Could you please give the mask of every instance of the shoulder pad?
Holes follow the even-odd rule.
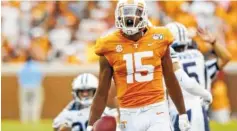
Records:
[[[96,44],[94,50],[95,48],[95,53],[100,56],[102,56],[106,53],[111,49],[111,41],[115,40],[117,37],[118,30],[114,30],[114,31],[101,37],[98,39],[97,38]]]

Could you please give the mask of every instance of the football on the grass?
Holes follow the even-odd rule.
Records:
[[[95,122],[93,127],[93,131],[116,131],[116,121],[114,117],[110,116],[105,116],[101,118]]]

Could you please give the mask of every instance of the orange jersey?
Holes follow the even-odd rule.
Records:
[[[108,35],[98,39],[95,47],[95,51],[97,55],[104,55],[107,59],[110,64],[113,68],[114,73],[113,74],[115,85],[117,89],[117,96],[120,107],[127,108],[141,107],[147,105],[155,103],[164,100],[164,91],[162,77],[163,79],[161,60],[166,51],[173,40],[173,38],[170,32],[167,28],[163,27],[148,27],[147,31],[142,38],[135,42],[128,39],[123,36],[119,30],[115,31]]]

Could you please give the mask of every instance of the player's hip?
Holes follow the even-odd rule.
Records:
[[[152,115],[156,114],[154,115],[159,115],[165,113],[163,114],[168,114],[169,110],[168,112],[168,106],[166,101],[164,100],[153,104],[152,104],[141,107],[133,108],[120,108],[121,115]]]
[[[171,124],[168,111],[168,107],[166,101],[162,101],[160,102],[148,105],[143,107],[135,108],[121,108],[120,111],[120,120],[125,126],[125,131],[129,131],[133,130],[140,131],[145,131],[151,129],[159,127],[160,129],[164,129],[164,131],[168,131],[171,129],[170,126]]]

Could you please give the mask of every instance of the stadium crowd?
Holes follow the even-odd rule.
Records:
[[[99,36],[114,26],[114,10],[116,5],[116,1],[72,1],[56,1],[44,2],[40,1],[17,2],[12,2],[2,1],[2,11],[1,15],[2,21],[2,62],[15,63],[23,63],[27,58],[29,50],[33,50],[33,52],[41,57],[40,61],[55,62],[73,64],[79,64],[92,63],[98,60],[97,56],[93,52],[93,46],[96,40]],[[169,2],[161,1],[148,2],[148,6],[152,13],[149,14],[151,22],[155,25],[164,25],[172,21],[176,21],[181,23],[188,27],[191,36],[197,41],[199,49],[204,53],[208,53],[210,47],[198,38],[195,38],[195,31],[197,26],[207,27],[216,34],[221,42],[227,46],[228,50],[232,53],[234,62],[237,60],[237,7],[237,1],[219,1],[221,2],[211,1],[196,2],[188,1]]]

